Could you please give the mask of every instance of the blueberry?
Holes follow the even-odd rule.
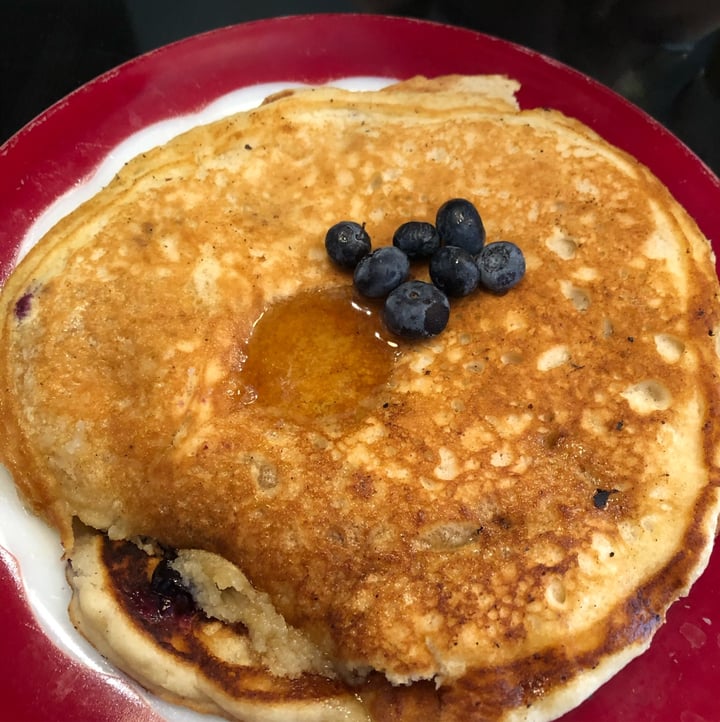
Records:
[[[377,298],[383,297],[402,283],[409,275],[409,260],[405,253],[393,246],[380,247],[360,260],[355,269],[353,280],[356,288],[361,294],[368,297]]]
[[[325,240],[325,246],[328,254],[333,261],[342,268],[354,269],[359,261],[371,252],[371,239],[363,226],[353,221],[342,221],[332,226],[327,232]]]
[[[401,284],[387,296],[384,308],[384,320],[387,327],[391,332],[399,336],[412,339],[433,337],[445,329],[449,318],[450,308],[447,296],[433,284],[416,280],[412,280]]]
[[[501,294],[513,287],[523,278],[526,268],[524,256],[520,248],[512,242],[504,241],[498,241],[489,244],[483,248],[476,258],[476,262],[480,272],[480,284],[490,291]]]
[[[455,198],[446,202],[439,208],[436,218],[436,227],[443,244],[459,246],[474,255],[480,252],[485,242],[485,230],[478,211],[470,201],[460,198]]]
[[[464,249],[457,246],[442,246],[431,258],[429,264],[429,274],[434,284],[449,296],[459,297],[468,295],[478,287],[480,272],[473,255]]]
[[[416,221],[409,221],[398,227],[393,236],[393,245],[405,252],[409,259],[414,260],[428,258],[440,247],[440,237],[434,225],[428,222]]]
[[[182,578],[179,572],[172,568],[166,559],[162,559],[154,569],[151,579],[151,588],[153,592],[161,596],[171,598],[182,593],[187,593],[182,581]]]
[[[184,614],[194,609],[194,601],[190,593],[184,586],[181,575],[171,567],[167,559],[162,559],[153,572],[150,583],[151,590],[158,598],[158,611],[164,612],[171,611],[180,614]]]
[[[30,314],[33,298],[33,292],[28,291],[15,303],[15,315],[18,320],[22,320]]]

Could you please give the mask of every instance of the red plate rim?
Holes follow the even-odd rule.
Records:
[[[223,28],[182,40],[138,57],[84,85],[38,116],[0,147],[0,284],[9,273],[19,244],[31,224],[51,202],[88,176],[112,148],[132,133],[160,120],[197,111],[210,101],[243,86],[278,81],[321,83],[349,76],[409,77],[416,74],[434,76],[451,73],[505,73],[518,79],[523,86],[518,98],[523,107],[550,106],[577,118],[651,168],[689,212],[712,243],[720,245],[720,181],[684,144],[649,116],[612,91],[584,75],[526,48],[470,30],[425,21],[365,14],[326,14],[276,18]],[[672,608],[650,651],[634,662],[583,705],[563,718],[570,722],[683,719],[708,722],[717,718],[712,682],[720,678],[720,638],[716,599],[720,597],[720,561],[717,554],[689,597]],[[29,611],[22,592],[20,572],[11,556],[0,548],[0,595],[9,613],[0,618],[0,633],[5,649],[0,661],[3,694],[0,716],[8,719],[107,720],[156,718],[131,689],[83,669],[48,642]]]

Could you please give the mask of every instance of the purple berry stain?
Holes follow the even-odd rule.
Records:
[[[31,310],[32,301],[34,296],[32,292],[28,291],[22,296],[18,300],[15,305],[15,315],[18,320],[22,320],[28,316]]]

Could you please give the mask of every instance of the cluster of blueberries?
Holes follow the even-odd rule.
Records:
[[[435,225],[422,221],[409,221],[399,226],[393,235],[393,245],[371,250],[371,240],[364,226],[354,221],[341,221],[327,231],[325,242],[327,253],[338,266],[353,271],[354,286],[360,294],[372,298],[385,298],[383,315],[386,326],[396,335],[407,338],[428,338],[441,332],[447,324],[450,311],[449,297],[466,296],[480,287],[497,294],[503,294],[518,283],[525,274],[525,260],[521,249],[511,242],[501,241],[485,244],[485,229],[476,207],[467,199],[455,198],[444,203],[437,211]],[[411,261],[428,260],[431,283],[409,279]]]

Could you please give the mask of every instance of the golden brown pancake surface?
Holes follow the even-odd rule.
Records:
[[[646,646],[670,603],[687,591],[709,557],[718,511],[716,432],[718,291],[709,244],[650,172],[576,122],[547,109],[517,112],[506,100],[478,102],[470,81],[411,82],[379,93],[352,93],[326,88],[281,95],[256,110],[192,131],[128,164],[109,187],[59,224],[25,260],[3,291],[0,417],[4,428],[0,453],[31,505],[60,530],[71,555],[74,517],[117,538],[151,537],[169,546],[214,551],[237,565],[290,623],[308,635],[348,681],[377,671],[393,684],[432,679],[442,719],[494,719],[531,703],[550,716],[577,703],[606,676]],[[326,228],[345,217],[364,222],[376,245],[388,245],[396,227],[408,219],[433,221],[437,208],[450,197],[471,198],[481,212],[490,242],[509,239],[524,249],[527,277],[506,296],[479,293],[453,303],[448,329],[434,339],[411,343],[392,338],[383,328],[375,305],[352,297],[348,275],[332,266],[322,246]],[[406,687],[378,692],[401,698]]]

